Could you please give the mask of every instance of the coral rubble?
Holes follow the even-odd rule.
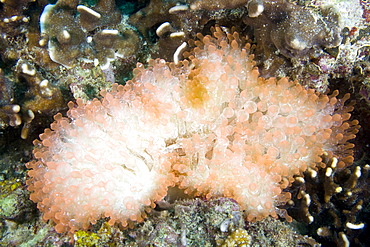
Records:
[[[106,246],[112,244],[124,246],[192,246],[196,247],[213,246],[247,246],[248,242],[250,246],[283,246],[287,247],[300,246],[319,246],[312,238],[301,236],[286,224],[276,219],[271,218],[267,218],[259,222],[245,224],[243,220],[243,213],[238,205],[234,200],[227,198],[212,199],[207,201],[197,198],[177,201],[171,204],[166,203],[165,209],[158,205],[166,202],[158,202],[157,208],[145,222],[138,224],[132,229],[121,230],[110,226],[106,223],[102,223],[90,231],[78,231],[74,234],[75,246]]]
[[[226,198],[221,198],[208,201],[199,199],[179,201],[166,206],[166,210],[162,209],[157,216],[131,231],[132,236],[139,245],[147,245],[151,243],[156,243],[160,246],[168,245],[169,246],[178,244],[182,246],[221,246],[227,239],[231,233],[244,228],[244,224],[243,215],[238,204],[234,200]]]

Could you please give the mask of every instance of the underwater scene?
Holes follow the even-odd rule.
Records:
[[[227,247],[268,246],[295,247],[318,246],[361,247],[370,246],[370,128],[370,45],[370,1],[361,0],[0,0],[0,246],[71,246],[186,247],[222,246]]]

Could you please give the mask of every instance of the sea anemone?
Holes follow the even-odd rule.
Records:
[[[211,29],[213,36],[198,35],[196,41],[189,40],[190,51],[184,53],[186,59],[177,63],[168,63],[160,59],[150,61],[147,69],[140,63],[134,71],[134,78],[124,86],[115,84],[109,92],[103,91],[101,100],[96,99],[87,103],[77,100],[77,104],[69,103],[68,119],[56,114],[54,123],[40,135],[41,142],[35,140],[34,160],[28,164],[30,178],[28,182],[31,198],[43,213],[45,220],[52,219],[56,224],[57,231],[85,229],[101,217],[110,217],[110,224],[118,222],[125,226],[131,221],[140,221],[145,215],[145,209],[164,197],[168,186],[177,186],[189,194],[209,198],[223,196],[234,198],[245,211],[248,220],[258,220],[269,215],[290,218],[278,205],[287,203],[291,194],[281,191],[292,183],[293,177],[308,169],[315,170],[317,166],[325,166],[321,161],[321,155],[337,156],[340,161],[337,166],[343,167],[353,162],[350,139],[354,139],[359,127],[357,120],[349,121],[352,104],[343,105],[350,95],[337,99],[338,90],[327,96],[305,88],[286,78],[261,78],[250,53],[250,45],[235,32],[224,33],[219,26]]]
[[[30,162],[27,166],[32,169],[28,174],[33,178],[28,181],[29,190],[33,191],[30,198],[38,204],[38,208],[42,211],[44,220],[52,219],[56,224],[56,231],[61,232],[68,230],[72,232],[77,229],[87,229],[91,223],[95,223],[100,217],[110,217],[110,224],[118,222],[125,226],[131,221],[141,221],[145,215],[145,206],[155,206],[154,201],[162,199],[167,193],[167,187],[174,184],[177,180],[170,171],[171,165],[166,159],[167,147],[166,141],[176,136],[176,131],[167,124],[172,116],[171,105],[163,102],[156,102],[155,96],[150,96],[149,92],[144,85],[128,83],[126,87],[114,85],[110,93],[104,92],[105,97],[101,100],[94,100],[85,104],[81,100],[77,100],[77,104],[69,103],[68,119],[59,114],[54,117],[55,121],[40,137],[41,141],[35,140],[34,157],[38,160]],[[127,89],[132,86],[132,90]]]

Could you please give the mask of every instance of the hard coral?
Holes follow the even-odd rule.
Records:
[[[248,16],[244,16],[243,20],[246,24],[262,30],[256,32],[258,37],[260,31],[271,33],[271,40],[283,56],[290,57],[301,56],[307,53],[311,49],[321,46],[328,47],[338,46],[340,43],[340,30],[338,26],[339,19],[339,15],[336,10],[329,8],[322,8],[320,14],[298,5],[293,4],[285,0],[240,0],[226,1],[220,0],[212,1],[196,0],[190,5],[191,9],[197,10],[201,9],[214,10],[225,8],[235,8],[245,6],[248,11]],[[268,35],[263,38],[268,38]]]
[[[17,76],[19,81],[26,81],[28,89],[25,95],[22,100],[21,108],[23,125],[21,135],[24,140],[28,137],[31,122],[34,118],[36,114],[47,115],[51,116],[63,108],[65,104],[61,90],[46,79],[43,79],[41,73],[37,71],[35,65],[27,61],[19,59],[17,63],[16,68]]]
[[[174,52],[181,43],[194,37],[197,33],[208,34],[209,27],[216,23],[225,27],[235,26],[240,34],[247,35],[256,44],[256,48],[253,52],[262,77],[277,76],[281,77],[288,76],[294,79],[299,79],[300,83],[322,89],[323,93],[327,88],[327,75],[313,73],[317,67],[313,59],[327,55],[327,50],[332,49],[340,44],[343,24],[338,20],[346,19],[339,5],[328,7],[328,3],[319,5],[317,0],[309,6],[302,5],[308,1],[264,0],[190,0],[179,3],[175,0],[151,0],[150,4],[130,17],[130,21],[143,35],[151,58],[162,58],[172,62]],[[356,12],[354,8],[350,13]]]
[[[190,9],[189,5],[185,3],[180,3],[176,0],[151,0],[148,6],[138,11],[129,18],[130,23],[138,29],[142,34],[145,40],[151,58],[161,58],[169,61],[173,61],[174,52],[181,43],[195,37],[198,32],[208,31],[210,26],[216,23],[225,26],[239,26],[242,22],[242,18],[246,11],[242,8],[230,10],[207,11],[205,10],[194,10]]]
[[[79,56],[86,43],[86,39],[85,34],[76,19],[77,12],[76,8],[79,0],[69,1],[65,1],[61,0],[54,5],[49,4],[45,7],[40,19],[40,24],[41,34],[46,35],[48,42],[48,49],[50,57],[54,62],[61,64],[67,67],[72,67],[75,58]]]
[[[40,137],[42,141],[35,141],[34,161],[27,164],[30,169],[29,190],[33,192],[31,198],[44,213],[44,220],[51,219],[56,222],[58,231],[85,229],[101,217],[110,217],[110,223],[120,222],[126,225],[128,220],[142,220],[144,205],[153,205],[153,201],[163,199],[168,187],[176,184],[187,193],[210,198],[224,196],[234,198],[246,213],[248,220],[261,219],[269,215],[289,218],[284,210],[276,208],[290,199],[290,194],[281,192],[294,181],[293,176],[323,165],[320,157],[324,152],[339,157],[338,168],[352,162],[352,145],[347,141],[354,138],[359,127],[357,121],[349,121],[352,105],[344,105],[349,95],[337,100],[338,91],[329,96],[320,94],[311,89],[307,90],[298,84],[287,79],[262,79],[249,52],[250,45],[236,33],[224,33],[220,27],[215,27],[212,36],[197,35],[199,40],[187,42],[192,49],[183,55],[188,59],[176,64],[157,59],[149,62],[150,67],[146,69],[140,63],[134,71],[135,78],[124,86],[114,85],[110,92],[102,91],[103,99],[85,103],[77,99],[77,105],[69,103],[68,119],[56,114],[54,123]]]
[[[44,37],[40,42],[48,45],[48,50],[51,60],[68,68],[75,66],[78,58],[82,57],[90,60],[106,69],[110,65],[110,60],[114,60],[117,57],[134,56],[140,47],[139,37],[133,30],[123,25],[119,26],[122,17],[119,11],[116,9],[114,1],[100,1],[92,8],[82,5],[78,5],[79,0],[60,0],[55,4],[50,4],[45,7],[40,19],[40,29]]]
[[[248,247],[250,246],[251,238],[247,231],[244,229],[238,229],[232,232],[221,246],[224,247],[232,246],[241,247]]]
[[[21,107],[13,102],[14,96],[13,83],[7,79],[4,75],[3,71],[0,67],[0,129],[3,129],[8,126],[17,126],[21,124],[21,118],[19,114],[20,108]]]
[[[0,3],[0,30],[2,33],[2,39],[9,35],[18,35],[26,30],[21,26],[29,22],[29,18],[24,13],[28,6],[30,2],[34,2],[36,0],[2,0]]]
[[[367,218],[366,215],[366,206],[369,200],[368,193],[368,188],[370,165],[360,165],[356,164],[344,169],[337,168],[337,158],[329,159],[326,156],[323,161],[328,164],[326,168],[321,168],[315,173],[304,172],[303,177],[298,177],[289,190],[296,194],[293,198],[294,206],[288,209],[289,214],[293,216],[298,221],[310,224],[307,227],[309,233],[324,245],[328,246],[332,245],[341,246],[345,246],[347,243],[353,245],[360,243],[364,244],[364,246],[369,244],[365,228]]]

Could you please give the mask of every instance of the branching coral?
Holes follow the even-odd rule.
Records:
[[[21,0],[17,1],[13,0],[2,0],[0,6],[0,31],[12,35],[18,35],[23,32],[25,32],[25,28],[20,27],[24,24],[27,24],[29,21],[29,17],[24,14],[24,10],[27,9],[27,6],[30,2],[34,2],[36,0]],[[3,36],[2,38],[7,38]]]
[[[303,177],[297,177],[291,188],[289,189],[292,193],[298,195],[293,197],[294,205],[287,211],[297,220],[303,222],[308,223],[308,229],[311,235],[320,240],[322,244],[329,245],[346,246],[346,244],[355,244],[359,243],[368,244],[368,242],[365,231],[365,222],[364,205],[368,205],[368,185],[370,165],[361,166],[357,164],[344,169],[338,169],[336,158],[330,159],[326,156],[323,161],[328,164],[326,168],[322,168],[314,173],[305,172]]]
[[[274,78],[264,79],[260,77],[250,52],[250,45],[235,32],[225,34],[219,26],[211,30],[212,36],[198,35],[198,41],[191,40],[187,43],[192,49],[184,54],[187,59],[176,64],[159,59],[150,61],[147,70],[140,63],[134,71],[135,78],[124,86],[115,84],[110,92],[102,91],[103,99],[69,104],[68,118],[56,114],[54,123],[40,137],[42,141],[35,141],[34,161],[27,164],[31,178],[28,182],[31,198],[43,213],[45,220],[52,219],[56,224],[57,231],[85,229],[101,217],[110,217],[110,224],[117,222],[127,225],[127,220],[141,220],[145,214],[143,209],[166,196],[167,187],[176,184],[187,193],[208,198],[224,196],[234,198],[246,213],[248,220],[261,219],[269,215],[289,218],[284,210],[276,208],[290,199],[290,194],[281,191],[294,181],[293,176],[300,174],[308,169],[315,170],[317,166],[324,166],[320,157],[325,152],[339,158],[338,167],[344,167],[353,161],[350,140],[354,138],[359,128],[357,120],[349,121],[352,104],[344,105],[349,95],[337,99],[338,91],[329,96],[320,94],[311,89],[307,90],[298,84],[285,78],[278,80]]]
[[[19,114],[20,109],[20,105],[14,104],[13,99],[14,96],[13,87],[12,83],[5,77],[2,69],[0,69],[0,128],[4,128],[8,126],[8,125],[13,126],[17,126],[21,124],[21,118]]]
[[[43,79],[41,74],[36,70],[35,66],[27,61],[20,59],[16,66],[16,70],[18,73],[18,81],[26,81],[28,90],[27,92],[22,100],[21,108],[23,125],[21,136],[25,140],[28,136],[31,121],[33,120],[36,114],[41,114],[50,115],[50,116],[54,114],[64,107],[65,103],[60,89],[56,87],[46,79]]]
[[[52,115],[59,111],[65,104],[60,90],[54,86],[47,80],[42,78],[41,74],[36,72],[36,68],[32,64],[20,59],[17,63],[15,71],[17,72],[17,81],[24,81],[27,85],[28,91],[25,98],[15,100],[16,83],[5,77],[2,70],[0,68],[0,85],[1,89],[0,98],[0,128],[5,128],[9,125],[14,127],[23,124],[21,134],[21,138],[26,139],[30,128],[30,124],[36,114]]]

